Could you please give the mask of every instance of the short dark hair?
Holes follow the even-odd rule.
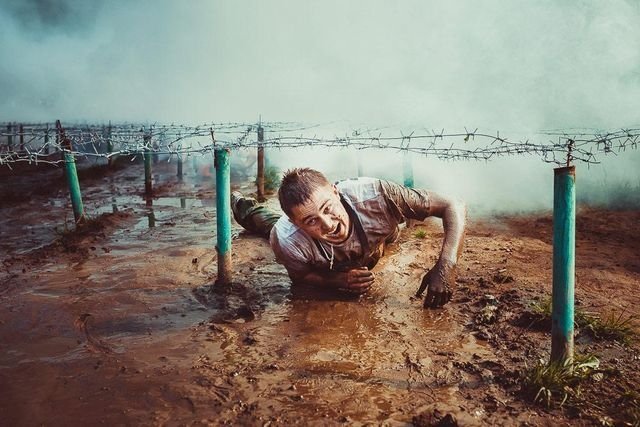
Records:
[[[331,184],[321,172],[310,168],[296,168],[286,171],[282,178],[278,193],[279,202],[282,209],[286,215],[292,218],[292,208],[299,205],[303,204],[308,201],[312,193],[317,189],[323,186],[330,186]]]

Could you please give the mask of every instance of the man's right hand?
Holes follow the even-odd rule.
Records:
[[[366,267],[359,267],[340,274],[339,279],[338,288],[354,293],[359,294],[365,293],[371,286],[374,283],[375,279],[373,272]]]

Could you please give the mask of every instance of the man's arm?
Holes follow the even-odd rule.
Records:
[[[456,264],[462,250],[466,219],[466,206],[464,202],[459,199],[438,194],[434,192],[428,191],[430,202],[430,215],[442,218],[444,231],[444,240],[439,260],[450,263]]]
[[[466,205],[461,200],[445,196],[429,191],[430,205],[430,215],[442,218],[444,231],[443,245],[437,263],[424,277],[417,293],[418,297],[422,295],[424,289],[428,287],[427,295],[424,302],[424,307],[440,307],[450,300],[452,293],[451,287],[455,284],[456,265],[462,250],[466,221]]]
[[[365,266],[360,268],[353,269],[346,272],[326,271],[328,272],[312,271],[303,275],[294,273],[289,270],[289,275],[294,285],[304,284],[318,287],[322,287],[340,289],[359,294],[366,292],[374,282],[374,277],[373,272],[369,271]]]
[[[396,218],[401,222],[406,218],[422,220],[429,216],[439,217],[443,219],[444,237],[443,244],[438,261],[434,266],[424,277],[417,294],[420,297],[428,286],[428,292],[425,301],[425,307],[439,307],[448,302],[451,296],[451,288],[455,282],[455,273],[457,261],[462,250],[466,218],[466,206],[461,200],[425,190],[412,189],[386,181],[381,181],[382,188],[387,200],[389,207]]]

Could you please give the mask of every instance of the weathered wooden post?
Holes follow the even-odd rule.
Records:
[[[160,142],[159,137],[155,137],[152,144],[153,150],[153,154],[152,156],[153,160],[153,164],[156,165],[159,161],[159,157],[158,150],[159,152]],[[152,138],[152,129],[151,127],[149,137]]]
[[[144,142],[144,155],[145,187],[145,194],[148,196],[152,195],[153,190],[152,185],[152,168],[151,163],[152,159],[150,143],[151,137],[149,134],[145,134],[143,138]]]
[[[12,125],[13,124],[9,123],[7,125],[7,132],[8,136],[7,139],[8,151],[11,151],[13,148],[13,132]]]
[[[177,170],[177,176],[179,181],[182,181],[183,177],[183,165],[182,154],[180,153],[178,153]]]
[[[553,278],[552,301],[552,336],[551,361],[563,363],[573,359],[574,349],[574,303],[575,267],[575,166],[567,166],[554,169],[553,235]]]
[[[49,124],[47,123],[45,132],[43,148],[44,148],[44,154],[48,156],[50,152],[49,141]]]
[[[60,136],[60,130],[56,128],[55,145],[56,151],[53,152],[56,152],[61,149],[60,141],[61,143]]]
[[[22,124],[20,124],[19,129],[19,152],[24,152],[24,125]]]
[[[108,163],[108,167],[112,167],[114,162],[114,159],[112,154],[113,152],[112,132],[112,128],[111,121],[109,121],[106,137],[107,137],[107,150],[109,155],[107,165]]]
[[[218,275],[215,286],[225,286],[230,284],[232,279],[231,268],[232,270],[231,251],[231,218],[230,187],[230,164],[229,160],[230,152],[227,148],[216,148],[214,154],[214,164],[216,171],[216,193],[217,243],[216,247],[218,264]]]
[[[264,130],[260,123],[257,130],[258,143],[257,156],[257,176],[256,180],[257,188],[257,199],[261,202],[265,200],[265,192],[264,188],[265,180],[264,176],[265,168],[265,161],[263,141],[264,141]]]

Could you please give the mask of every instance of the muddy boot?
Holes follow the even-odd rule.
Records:
[[[271,230],[273,226],[282,215],[282,214],[274,211],[263,205],[259,204],[257,200],[251,197],[245,197],[239,191],[234,191],[231,195],[231,207],[234,218],[238,224],[250,232],[268,238]]]
[[[248,213],[250,213],[251,208],[255,207],[258,203],[256,199],[249,197],[245,197],[242,193],[238,191],[234,191],[231,195],[231,207],[234,218],[239,224],[244,226],[244,223]]]

